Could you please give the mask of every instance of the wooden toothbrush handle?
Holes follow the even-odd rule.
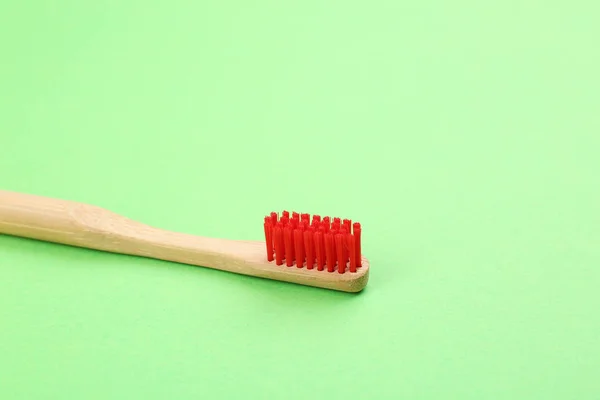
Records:
[[[5,191],[0,191],[0,233],[5,234],[75,246],[112,251],[111,246],[106,244],[103,235],[102,229],[95,227],[86,220],[95,215],[100,219],[107,211],[93,206],[69,201]]]
[[[6,191],[0,191],[0,234],[5,234],[110,252],[154,258],[226,270],[233,270],[243,261],[263,253],[263,246],[259,243],[242,242],[196,236],[159,229],[132,220],[102,208],[87,204]]]

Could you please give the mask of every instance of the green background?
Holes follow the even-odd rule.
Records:
[[[155,261],[83,250],[0,236],[0,397],[4,399],[370,398],[443,399],[598,399],[600,395],[600,271],[600,181],[599,8],[595,1],[324,1],[113,0],[95,1],[2,1],[0,8],[0,188],[92,203],[158,227],[206,236],[260,241],[264,214],[284,209],[348,217],[363,223],[364,252],[373,265],[370,283],[361,295],[351,295]]]

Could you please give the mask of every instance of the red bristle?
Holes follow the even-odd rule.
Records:
[[[282,234],[284,229],[288,224],[288,218],[282,216],[277,224],[281,226],[282,232]],[[281,257],[285,258],[285,240],[283,240],[282,245],[283,256]]]
[[[317,268],[320,272],[324,270],[325,260],[325,255],[324,234],[322,230],[316,232],[314,236],[315,242],[316,255],[317,263]]]
[[[275,212],[271,212],[270,215],[272,225],[275,226],[277,224],[278,220],[278,214]]]
[[[273,253],[273,243],[272,230],[271,217],[267,216],[264,223],[265,239],[267,255],[267,259],[269,262],[274,260]]]
[[[361,267],[362,262],[361,255],[361,224],[357,222],[353,224],[353,233],[355,241],[355,254],[357,267]]]
[[[285,211],[281,214],[280,221],[282,223],[283,227],[287,226],[289,223],[289,212]]]
[[[284,233],[285,258],[286,262],[286,266],[290,267],[294,264],[293,250],[294,248],[292,231],[291,227],[289,225],[285,226],[283,231]]]
[[[335,238],[338,233],[338,232],[332,225],[332,230],[331,228],[330,232],[333,238],[332,243],[332,252],[334,260],[334,265],[337,265],[338,261],[337,256],[337,247]]]
[[[346,239],[347,231],[343,226],[340,230],[340,234],[342,235],[341,244],[342,242],[342,259],[345,266],[348,261],[349,261],[348,256],[348,249],[346,243]]]
[[[304,237],[302,228],[299,228],[294,231],[295,256],[296,265],[299,269],[303,267],[304,259]]]
[[[323,225],[325,229],[325,232],[329,232],[330,228],[330,217],[324,217],[321,223],[322,227]]]
[[[290,226],[291,236],[291,246],[290,250],[291,254],[291,261],[293,264],[296,260],[295,259],[295,254],[294,235],[294,227]],[[287,248],[286,246],[286,250],[287,251]],[[286,252],[286,254],[288,253]]]
[[[340,227],[341,225],[341,219],[337,217],[334,217],[333,220],[333,224],[336,226]]]
[[[301,216],[301,221],[304,222],[310,223],[310,215],[306,213],[302,213]]]
[[[343,233],[339,233],[335,235],[336,248],[337,252],[338,273],[342,274],[343,273],[345,272],[346,264],[344,254],[344,243],[343,241],[345,237]]]
[[[284,256],[284,242],[282,228],[281,223],[279,223],[274,227],[273,232],[274,242],[274,246],[276,265],[282,265]]]
[[[352,234],[347,234],[346,237],[347,244],[349,255],[350,260],[349,263],[349,268],[350,272],[356,272],[356,262],[355,243],[354,238]]]
[[[294,212],[292,216],[293,227],[294,229],[298,227],[300,223],[300,215],[298,213]]]
[[[306,261],[307,269],[313,269],[315,260],[314,243],[314,230],[312,227],[308,227],[304,232],[304,242],[306,254]]]
[[[313,225],[317,224],[321,222],[321,217],[318,215],[313,215],[312,222]]]
[[[347,233],[351,233],[352,227],[351,225],[352,223],[350,219],[345,219],[343,220],[343,224],[342,226],[346,229]]]
[[[284,240],[283,244],[284,258],[287,258],[287,246],[285,238],[285,228],[290,226],[290,221],[288,216],[282,215],[280,222],[282,224],[282,228],[284,233]]]
[[[335,267],[336,261],[334,246],[334,237],[332,233],[328,232],[325,236],[325,248],[327,268],[327,272],[333,272]]]

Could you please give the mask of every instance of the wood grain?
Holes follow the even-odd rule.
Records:
[[[62,244],[111,252],[164,260],[216,269],[241,274],[323,288],[349,292],[359,292],[367,285],[369,272],[369,264],[366,258],[362,256],[362,267],[355,273],[347,272],[343,273],[311,270],[304,268],[278,266],[266,259],[265,243],[261,241],[240,241],[196,236],[159,229],[132,220],[99,207],[75,202],[6,191],[0,191],[0,233]]]

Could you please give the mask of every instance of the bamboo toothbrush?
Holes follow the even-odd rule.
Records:
[[[205,267],[247,275],[317,287],[349,292],[359,292],[367,285],[369,271],[369,262],[361,253],[361,228],[359,223],[314,215],[311,222],[309,214],[272,213],[264,219],[265,241],[241,241],[201,237],[154,228],[92,205],[0,190],[0,234],[4,234],[117,253],[152,258]]]

